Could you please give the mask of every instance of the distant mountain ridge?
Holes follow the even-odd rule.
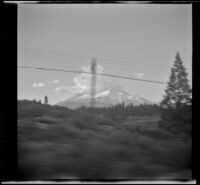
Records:
[[[148,100],[137,95],[132,95],[128,93],[123,90],[115,89],[108,89],[106,90],[96,94],[95,99],[95,106],[98,107],[109,107],[109,106],[118,104],[124,102],[125,105],[132,103],[134,107],[142,104],[155,104],[155,103]],[[82,106],[89,107],[90,105],[90,93],[79,93],[75,95],[68,99],[57,103],[56,105],[57,105],[70,108],[78,108]]]

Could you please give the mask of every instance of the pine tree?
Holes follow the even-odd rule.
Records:
[[[169,81],[167,87],[165,91],[165,94],[161,103],[161,107],[164,108],[174,109],[178,109],[187,105],[191,104],[191,89],[188,82],[187,75],[188,75],[185,68],[182,63],[182,61],[178,52],[177,53],[175,58],[174,67],[171,68],[171,73]]]
[[[44,99],[44,104],[48,104],[48,97],[46,95]]]
[[[191,134],[191,128],[192,110],[191,101],[192,99],[191,94],[191,90],[190,86],[188,82],[186,70],[182,63],[182,61],[180,57],[178,51],[175,58],[175,60],[174,65],[171,70],[171,73],[169,81],[167,87],[165,91],[165,94],[161,103],[161,117],[162,121],[160,122],[160,126],[169,130],[177,134],[185,133],[190,134]]]

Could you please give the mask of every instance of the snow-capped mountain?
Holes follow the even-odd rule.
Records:
[[[131,103],[135,106],[142,104],[154,104],[154,103],[150,101],[136,95],[132,95],[122,90],[112,89],[108,89],[104,91],[96,94],[95,99],[96,104],[95,102],[96,107],[106,107],[124,102],[125,104],[126,105]],[[58,102],[57,105],[58,105],[70,108],[77,108],[81,106],[84,106],[89,107],[90,105],[90,97],[91,97],[89,93],[79,93],[64,101]]]

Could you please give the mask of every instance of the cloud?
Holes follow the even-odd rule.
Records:
[[[134,77],[138,78],[142,78],[144,75],[144,73],[139,72],[135,72],[134,75]]]
[[[51,82],[53,83],[59,83],[59,80],[55,80],[53,81]]]
[[[34,88],[44,87],[45,85],[46,84],[40,82],[36,83],[38,82],[34,82],[32,86]]]
[[[51,81],[47,81],[47,83],[48,85],[55,84],[59,83],[61,81],[57,80],[53,80]]]
[[[64,85],[58,87],[53,90],[56,92],[70,93],[74,94],[81,93],[86,93],[90,92],[91,84],[91,80],[92,74],[82,73],[81,73],[77,75],[73,78],[74,83],[72,86],[68,86]],[[108,89],[112,86],[114,87],[115,86],[111,80],[110,79],[110,78],[104,76],[96,75],[96,93],[98,93],[104,91]],[[97,73],[102,73],[104,72],[104,68],[99,64],[97,64]],[[83,72],[91,72],[90,66],[89,65],[87,66],[83,66],[82,69]]]
[[[57,84],[61,81],[57,80],[53,80],[49,81],[49,79],[46,83],[40,82],[34,82],[32,86],[34,88],[43,87],[48,85]]]
[[[63,86],[65,85],[58,87],[54,89],[55,92],[59,92],[63,91],[68,90],[69,87],[67,86]]]

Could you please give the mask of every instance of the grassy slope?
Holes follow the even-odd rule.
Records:
[[[18,101],[18,139],[19,167],[22,178],[44,179],[45,178],[58,178],[105,179],[159,179],[190,178],[191,146],[191,142],[190,138],[182,139],[162,129],[157,127],[158,117],[131,117],[122,123],[115,122],[110,119],[105,117],[82,112],[80,113],[64,108],[41,104],[28,101]]]

